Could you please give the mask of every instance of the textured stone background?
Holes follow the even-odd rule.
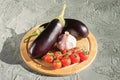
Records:
[[[65,18],[72,18],[80,20],[86,24],[90,30],[95,36],[97,40],[98,44],[98,51],[97,56],[93,63],[86,69],[76,74],[70,76],[56,77],[47,76],[40,74],[37,73],[31,70],[26,66],[21,58],[19,49],[20,41],[25,33],[27,31],[34,26],[49,21],[58,15],[61,9],[62,3],[63,5],[63,0],[0,0],[0,52],[0,80],[52,80],[82,80],[120,80],[120,0],[66,0],[67,4],[67,6],[65,14]]]

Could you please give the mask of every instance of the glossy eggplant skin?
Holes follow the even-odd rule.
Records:
[[[78,20],[72,19],[65,19],[65,24],[66,22],[64,29],[63,30],[63,34],[66,30],[67,31],[72,35],[77,38],[79,37],[86,38],[88,36],[89,32],[89,31],[85,24]]]
[[[40,58],[46,54],[53,46],[56,42],[58,37],[61,33],[63,29],[63,26],[58,19],[53,19],[45,28],[45,30],[34,40],[29,49],[30,52],[29,52],[33,58]]]

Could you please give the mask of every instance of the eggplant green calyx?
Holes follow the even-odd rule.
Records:
[[[56,18],[59,19],[63,26],[65,25],[65,21],[64,18],[63,18],[66,7],[66,5],[65,3],[62,9],[61,14]]]
[[[41,31],[42,33],[45,28],[43,27],[45,26],[42,26],[40,27],[30,35],[24,39],[24,43],[28,41],[31,37],[38,36],[40,33],[41,35]]]

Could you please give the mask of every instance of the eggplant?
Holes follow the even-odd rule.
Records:
[[[54,19],[50,22],[49,23],[46,27],[44,31],[40,33],[42,34],[38,35],[38,37],[34,40],[29,49],[29,54],[30,52],[31,57],[36,58],[40,58],[44,56],[54,45],[56,42],[58,37],[62,32],[63,28],[65,24],[65,21],[63,17],[66,6],[66,4],[64,4],[61,14],[56,18]]]
[[[86,38],[88,36],[89,32],[89,31],[86,25],[80,21],[79,20],[71,19],[65,19],[65,24],[66,22],[64,29],[63,30],[63,34],[66,30],[67,31],[72,35],[77,38],[81,38],[79,37],[83,38]]]

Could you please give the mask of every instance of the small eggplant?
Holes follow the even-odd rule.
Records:
[[[80,21],[73,19],[65,19],[66,23],[64,28],[63,33],[66,31],[67,31],[72,35],[77,38],[82,37],[80,38],[84,38],[88,36],[89,32],[89,31],[85,24]]]
[[[55,19],[54,19],[50,22],[49,23],[46,27],[44,31],[34,40],[29,49],[29,51],[30,55],[34,58],[40,58],[46,54],[54,45],[56,42],[58,37],[62,32],[63,28],[65,24],[65,21],[63,17],[66,6],[66,4],[64,4],[61,14]]]

